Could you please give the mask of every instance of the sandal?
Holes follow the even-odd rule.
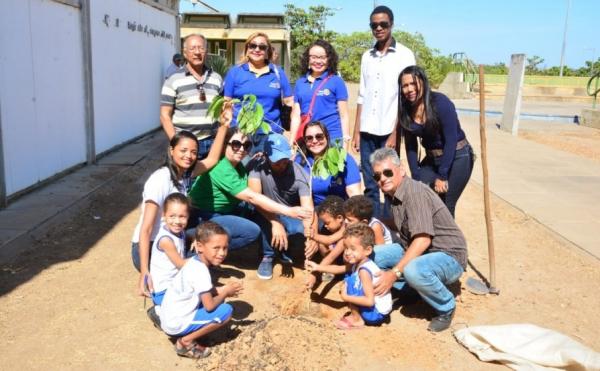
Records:
[[[207,357],[211,352],[208,347],[204,347],[194,342],[188,347],[179,348],[177,344],[181,345],[178,339],[175,344],[175,350],[178,356],[190,358],[194,359],[198,359]]]
[[[365,326],[363,325],[365,324],[358,324],[353,322],[346,316],[339,319],[341,320],[334,321],[334,325],[335,325],[337,329],[344,330],[350,330],[359,329]]]

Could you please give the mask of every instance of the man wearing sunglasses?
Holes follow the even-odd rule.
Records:
[[[396,133],[398,102],[398,76],[405,67],[416,64],[413,52],[396,41],[392,36],[394,18],[392,10],[385,6],[376,6],[370,16],[370,27],[376,40],[375,46],[364,53],[361,60],[361,71],[354,132],[352,141],[352,145],[356,152],[360,152],[361,166],[365,188],[364,194],[371,199],[374,204],[374,213],[376,217],[385,218],[389,217],[389,205],[384,210],[380,210],[380,194],[376,184],[373,180],[373,174],[369,161],[369,156],[377,149],[386,146],[394,148],[396,144]]]
[[[169,140],[179,131],[186,130],[195,134],[198,139],[198,160],[202,160],[207,156],[214,139],[214,135],[218,124],[206,116],[208,108],[213,98],[219,94],[223,85],[223,78],[211,69],[205,66],[207,51],[207,42],[204,36],[197,34],[186,36],[183,45],[183,55],[187,63],[173,74],[164,82],[161,94],[160,122]]]
[[[373,177],[391,205],[395,227],[397,228],[402,245],[397,244],[379,245],[374,248],[374,261],[383,271],[379,281],[374,287],[374,295],[381,295],[388,292],[393,287],[403,295],[414,295],[414,291],[437,311],[438,315],[431,320],[428,329],[433,332],[443,331],[450,326],[455,310],[455,297],[446,286],[459,280],[466,267],[467,261],[467,251],[465,238],[448,209],[435,192],[425,184],[407,177],[405,171],[395,150],[391,148],[381,148],[372,154],[370,160],[373,170]]]
[[[300,206],[306,209],[313,210],[312,198],[309,187],[309,177],[300,165],[290,160],[292,154],[288,140],[282,134],[270,133],[264,145],[266,161],[253,161],[249,164],[250,170],[248,182],[248,187],[255,192],[260,193],[279,203],[289,207]],[[292,240],[288,241],[288,237],[294,237],[295,246],[304,246],[304,236],[310,234],[311,220],[300,220],[281,215],[276,215],[257,207],[257,213],[254,214],[253,219],[263,230],[269,243],[269,249],[263,252],[264,256],[256,274],[262,279],[270,279],[272,275],[273,260],[275,256],[275,249],[280,250],[280,259],[282,263],[291,264],[292,260],[286,252],[292,244]]]

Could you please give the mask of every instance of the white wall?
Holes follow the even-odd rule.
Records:
[[[2,132],[2,150],[5,174],[0,174],[0,181],[6,184],[6,197],[27,188],[60,172],[86,161],[86,122],[81,24],[81,9],[51,0],[0,0],[0,120]],[[91,32],[95,133],[95,152],[100,153],[159,126],[159,100],[163,73],[175,51],[176,19],[174,15],[159,10],[137,0],[91,0]],[[168,38],[128,29],[128,21],[170,34]],[[114,25],[119,17],[119,26]],[[106,26],[105,15],[109,16]]]
[[[84,113],[79,10],[53,1],[31,0],[1,0],[0,5],[0,95],[4,161],[6,180],[6,193],[9,195],[85,160]]]
[[[159,103],[163,72],[170,63],[171,58],[175,51],[175,36],[176,20],[174,16],[137,1],[109,0],[92,1],[91,14],[92,55],[93,73],[96,151],[100,153],[131,138],[144,133],[160,125],[159,118]],[[128,29],[128,21],[171,34],[171,39]],[[104,23],[105,15],[109,15],[109,27]],[[120,26],[115,27],[115,22],[118,17]]]

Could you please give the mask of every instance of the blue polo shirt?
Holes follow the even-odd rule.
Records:
[[[361,179],[360,175],[360,171],[353,157],[349,154],[347,154],[345,162],[345,167],[343,172],[339,173],[334,177],[329,176],[325,179],[315,176],[312,179],[312,188],[314,205],[317,206],[329,195],[336,195],[345,200],[348,199],[346,188],[347,186],[360,183]],[[307,156],[307,159],[311,167],[313,164],[315,159],[311,156]],[[308,164],[304,164],[304,168],[307,173],[310,171]],[[301,163],[301,156],[296,156],[295,162]]]
[[[240,99],[241,100],[245,94],[255,94],[258,102],[264,107],[264,120],[270,124],[273,132],[282,133],[280,118],[281,92],[283,91],[283,97],[288,97],[292,96],[292,90],[284,70],[280,67],[273,64],[269,64],[269,72],[256,77],[254,73],[250,71],[248,63],[244,63],[230,68],[225,78],[224,85],[224,96]],[[234,116],[231,125],[233,127],[237,126],[237,115],[239,111],[239,106],[238,109],[234,109]],[[277,68],[279,73],[279,79],[274,69]],[[258,133],[263,133],[261,129]]]
[[[348,91],[342,78],[336,74],[330,78],[318,92],[315,101],[312,112],[312,121],[320,121],[327,127],[331,140],[342,139],[343,135],[342,127],[338,107],[338,101],[348,101]],[[296,81],[294,93],[294,101],[300,105],[302,115],[308,113],[313,94],[325,78],[330,74],[327,70],[312,83],[308,79],[309,74],[307,74]]]

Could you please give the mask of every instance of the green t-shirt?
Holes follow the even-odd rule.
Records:
[[[226,214],[232,212],[241,201],[234,197],[242,191],[247,188],[248,173],[241,163],[235,168],[225,156],[210,171],[199,176],[194,183],[188,195],[191,198],[193,206],[203,211],[216,212]]]

